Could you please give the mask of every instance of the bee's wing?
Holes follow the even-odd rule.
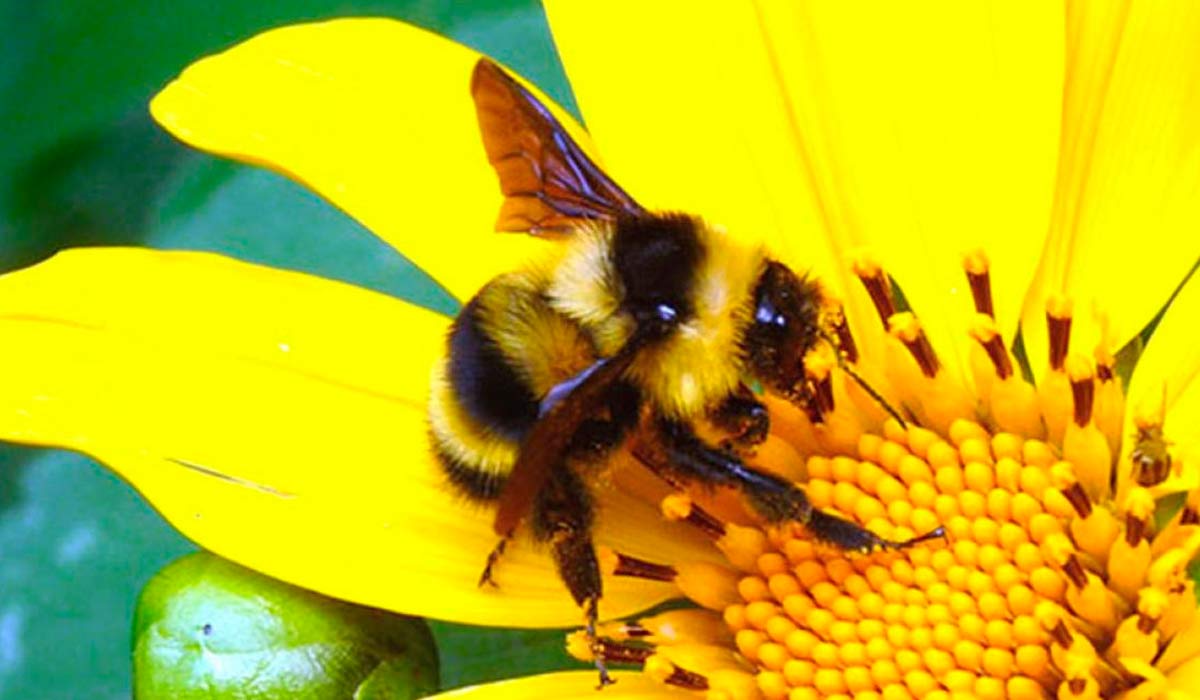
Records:
[[[502,192],[506,198],[496,223],[497,231],[540,233],[568,231],[582,220],[615,220],[618,216],[644,214],[645,210],[596,166],[543,104],[495,63],[485,58],[475,65],[471,87],[486,153],[499,178]]]
[[[599,360],[579,374],[559,386],[565,388],[543,401],[541,414],[521,443],[517,459],[501,493],[494,524],[495,532],[503,537],[511,536],[520,520],[528,513],[536,496],[554,469],[560,467],[572,440],[584,421],[599,412],[605,404],[609,388],[620,379],[644,344],[643,339],[636,335],[617,354]]]

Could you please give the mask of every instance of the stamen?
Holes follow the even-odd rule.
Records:
[[[1071,382],[1074,409],[1073,418],[1076,425],[1080,427],[1086,426],[1092,420],[1092,414],[1094,394],[1094,376],[1091,363],[1081,356],[1077,355],[1072,355],[1066,369]]]
[[[683,521],[697,528],[714,540],[724,537],[726,531],[724,524],[715,517],[694,503],[690,496],[680,493],[665,496],[660,505],[660,510],[666,519],[672,521]]]
[[[852,271],[859,277],[870,297],[882,321],[886,326],[889,318],[897,312],[892,295],[889,281],[878,262],[864,254],[859,256],[852,264]]]
[[[1048,327],[1049,343],[1049,360],[1050,368],[1054,370],[1062,370],[1068,352],[1072,317],[1072,303],[1064,296],[1055,293],[1047,301],[1047,310],[1046,315]]]
[[[859,355],[856,344],[843,311],[840,306],[832,318],[833,320],[832,324],[837,338],[839,348],[848,362],[855,363],[859,360]]]
[[[937,356],[922,329],[917,318],[910,311],[891,315],[887,321],[889,332],[906,346],[924,375],[929,378],[935,377],[940,366]]]
[[[1069,648],[1073,641],[1072,636],[1065,623],[1065,612],[1060,605],[1045,599],[1036,606],[1034,616],[1050,636],[1054,643],[1063,648]]]
[[[964,266],[972,292],[975,308],[978,313],[994,318],[994,309],[990,286],[989,263],[988,259],[982,249],[968,252],[963,261]]]
[[[990,316],[976,316],[976,320],[970,330],[971,335],[985,350],[995,369],[998,377],[1003,380],[1013,375],[1013,371],[1011,361],[994,322]]]
[[[620,641],[626,639],[639,639],[651,636],[654,633],[639,622],[618,622],[604,625],[598,634]]]
[[[832,413],[835,407],[831,375],[833,364],[828,357],[820,353],[813,352],[806,356],[804,362],[808,383],[817,411],[823,416]]]
[[[678,572],[674,567],[647,561],[618,552],[609,547],[597,547],[597,555],[602,571],[612,576],[622,576],[667,582],[674,581]]]
[[[1131,489],[1125,500],[1124,507],[1126,514],[1125,525],[1126,529],[1125,540],[1129,546],[1133,547],[1148,536],[1148,526],[1155,509],[1155,502],[1149,491],[1144,488],[1138,487]]]
[[[1062,571],[1076,588],[1083,589],[1088,583],[1086,570],[1076,556],[1076,552],[1073,544],[1068,536],[1062,533],[1054,533],[1046,538],[1043,547],[1046,554],[1051,561],[1058,564]]]
[[[610,639],[601,637],[593,640],[589,638],[586,632],[581,630],[567,634],[566,648],[569,654],[580,661],[591,662],[595,660],[598,651],[607,663],[642,664],[655,652],[652,647],[627,645]]]
[[[710,687],[707,678],[703,675],[680,668],[660,654],[654,654],[645,660],[644,672],[660,682],[689,690],[700,691],[706,690]]]
[[[1086,493],[1077,480],[1068,487],[1061,491],[1081,518],[1086,518],[1092,513],[1092,505]]]

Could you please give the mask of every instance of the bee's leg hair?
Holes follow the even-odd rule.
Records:
[[[837,547],[843,550],[864,553],[869,553],[882,550],[897,550],[904,549],[929,540],[946,538],[944,527],[939,526],[928,532],[906,540],[890,540],[879,536],[846,519],[814,508],[810,519],[806,526],[809,532],[820,541]]]
[[[715,426],[727,432],[729,436],[721,446],[736,450],[747,450],[761,444],[768,436],[770,421],[766,407],[748,390],[744,388],[732,394],[725,400],[710,414],[709,418]]]
[[[601,687],[616,682],[609,676],[602,646],[595,633],[599,616],[598,605],[602,595],[602,584],[599,565],[591,539],[591,529],[593,522],[593,508],[590,495],[585,485],[573,471],[566,467],[555,470],[535,502],[531,523],[535,540],[549,544],[559,574],[575,601],[584,611],[587,636],[592,649]]]
[[[639,416],[640,396],[636,388],[622,381],[609,388],[606,400],[607,415],[589,418],[583,422],[572,437],[568,450],[569,457],[588,463],[598,463],[604,460],[624,439],[632,427],[636,425]]]
[[[791,521],[801,524],[818,540],[847,551],[867,552],[883,549],[899,549],[932,539],[944,537],[944,530],[940,528],[908,540],[896,541],[885,539],[848,520],[814,508],[803,489],[779,477],[761,472],[747,466],[737,455],[709,445],[700,439],[688,424],[659,417],[656,422],[658,443],[638,452],[637,456],[653,470],[664,474],[669,481],[688,480],[716,486],[731,486],[739,489],[758,513],[771,523]]]
[[[483,572],[481,574],[478,584],[479,587],[488,586],[498,588],[492,574],[495,566],[503,556],[508,544],[511,539],[511,535],[502,538],[488,555]]]

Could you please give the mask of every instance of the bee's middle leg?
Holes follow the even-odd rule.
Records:
[[[768,412],[764,404],[757,400],[749,390],[744,388],[728,396],[709,416],[713,424],[728,433],[728,438],[720,444],[724,448],[740,452],[749,452],[766,440],[769,432],[770,422]]]

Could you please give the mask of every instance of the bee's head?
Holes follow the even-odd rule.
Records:
[[[752,318],[742,342],[749,372],[767,388],[790,398],[802,392],[805,379],[804,358],[821,337],[821,313],[823,300],[819,284],[814,280],[801,277],[781,263],[769,260],[755,287]]]

